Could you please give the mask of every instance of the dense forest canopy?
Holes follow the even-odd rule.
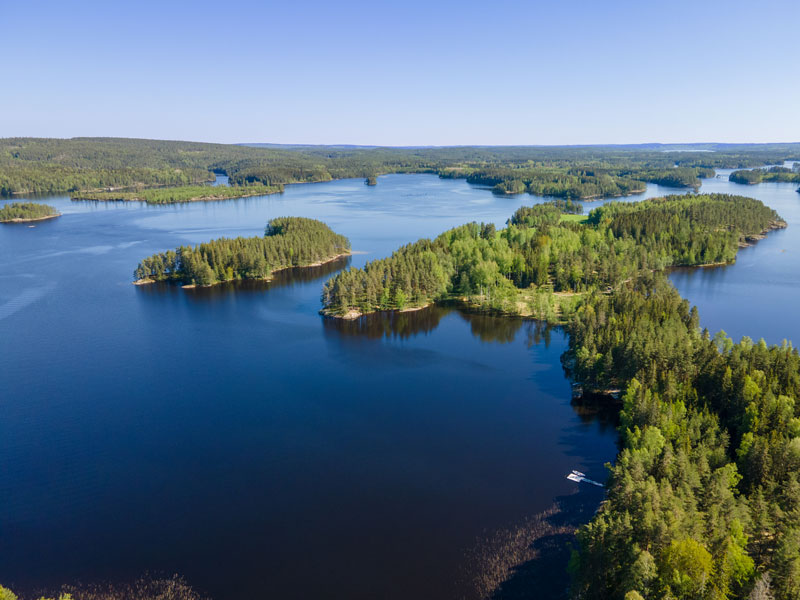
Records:
[[[242,145],[112,138],[76,138],[70,139],[0,138],[0,194],[101,191],[114,188],[190,185],[214,180],[214,171],[227,174],[231,185],[263,184],[269,186],[353,177],[366,178],[388,173],[437,173],[444,177],[464,177],[476,182],[502,186],[497,191],[525,192],[565,197],[619,196],[634,192],[649,181],[677,187],[694,187],[715,168],[747,168],[800,158],[800,144],[664,146],[660,145],[547,147],[543,146],[382,148],[378,147]]]
[[[571,339],[562,360],[568,375],[585,390],[624,390],[620,429],[622,448],[609,480],[607,500],[589,524],[580,529],[570,566],[573,599],[590,600],[775,598],[785,600],[800,598],[800,354],[789,344],[771,347],[745,338],[736,345],[722,332],[713,337],[699,329],[699,316],[668,282],[664,267],[734,260],[738,247],[770,228],[786,226],[775,212],[755,199],[724,195],[662,197],[638,203],[612,203],[591,211],[583,225],[565,217],[569,204],[557,201],[519,209],[501,232],[492,225],[472,223],[398,249],[391,257],[340,273],[324,285],[323,300],[330,314],[404,308],[454,296],[483,308],[534,315],[566,325]]]
[[[573,578],[572,597],[590,600],[650,598],[700,599],[755,598],[796,599],[800,593],[800,355],[791,345],[771,346],[745,338],[736,345],[722,332],[713,337],[698,328],[698,315],[660,273],[645,273],[624,283],[614,294],[593,293],[578,310],[568,326],[570,336],[569,349],[562,360],[575,381],[592,386],[615,386],[624,390],[620,429],[623,447],[611,471],[606,502],[589,524],[580,529],[570,568]]]
[[[22,203],[18,202],[4,204],[0,210],[0,222],[9,222],[19,220],[36,220],[59,215],[58,211],[53,207],[49,205],[39,203],[29,202]]]
[[[800,163],[796,163],[792,169],[784,167],[776,166],[764,169],[739,170],[731,173],[729,179],[731,182],[743,184],[755,184],[763,182],[800,182]]]
[[[136,281],[173,281],[188,285],[208,285],[228,281],[246,279],[268,279],[275,270],[296,266],[307,266],[327,261],[349,252],[350,246],[348,239],[335,233],[325,224],[316,220],[297,217],[284,217],[271,220],[267,225],[263,237],[237,238],[220,238],[194,247],[184,246],[148,257],[139,264],[134,273]]]
[[[569,212],[577,212],[576,204],[566,200],[520,208],[511,218],[506,229],[498,232],[493,225],[471,223],[444,233],[433,240],[424,240],[402,247],[390,257],[369,263],[363,268],[342,272],[325,285],[323,297],[326,312],[341,315],[421,306],[440,299],[458,298],[492,310],[551,318],[574,302],[573,295],[614,287],[642,270],[660,270],[672,266],[733,262],[739,246],[770,228],[786,226],[776,213],[755,199],[715,194],[656,198],[636,203],[611,203],[593,210],[583,222],[565,218]]]
[[[205,201],[238,198],[279,193],[283,191],[283,185],[269,186],[258,184],[230,187],[224,186],[185,186],[161,188],[144,188],[133,191],[77,192],[71,196],[72,200],[113,201],[141,201],[150,204],[167,204],[197,201]]]

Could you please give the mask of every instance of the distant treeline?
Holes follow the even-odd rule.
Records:
[[[263,237],[237,238],[232,239],[222,238],[192,247],[183,245],[175,250],[156,254],[143,260],[135,270],[134,277],[136,281],[171,281],[191,285],[212,285],[220,282],[244,279],[268,279],[273,271],[287,267],[306,266],[330,260],[340,255],[349,253],[350,244],[347,238],[335,233],[324,223],[311,219],[296,217],[275,218],[268,223]]]
[[[141,201],[151,204],[166,204],[199,201],[219,200],[279,193],[283,191],[283,185],[269,186],[258,184],[231,187],[225,186],[186,186],[162,188],[145,188],[133,191],[83,192],[72,194],[72,200],[117,201]]]
[[[5,222],[17,220],[32,220],[59,215],[58,211],[53,207],[45,204],[29,202],[22,203],[18,202],[14,202],[6,204],[0,208],[0,222]]]
[[[791,169],[783,167],[773,167],[766,169],[741,170],[732,172],[729,177],[730,181],[741,184],[755,184],[763,182],[800,182],[800,165],[797,165],[795,169]]]
[[[679,152],[669,146],[499,147],[392,148],[327,146],[249,146],[112,138],[76,138],[72,139],[0,138],[0,194],[102,191],[111,188],[126,188],[189,185],[214,180],[213,171],[227,174],[231,185],[262,184],[268,186],[346,178],[368,178],[387,173],[437,173],[444,177],[472,177],[475,182],[488,182],[509,192],[525,191],[538,194],[575,198],[625,195],[641,188],[644,181],[683,187],[699,185],[698,176],[705,176],[715,168],[747,168],[800,158],[800,145],[784,144],[756,145],[707,145]]]
[[[364,268],[344,271],[326,283],[323,293],[324,309],[333,316],[421,306],[437,300],[455,297],[464,299],[471,304],[503,312],[529,314],[554,320],[573,303],[571,294],[610,289],[641,271],[662,270],[668,266],[719,263],[734,261],[739,245],[773,227],[786,226],[775,212],[752,198],[714,194],[657,198],[635,203],[612,203],[590,211],[586,225],[562,218],[565,209],[574,210],[572,203],[546,203],[519,209],[510,219],[506,228],[498,233],[493,225],[472,223],[451,230],[432,240],[422,240],[400,248],[390,257],[368,263]]]
[[[677,167],[665,169],[652,169],[634,159],[624,167],[610,163],[592,167],[553,167],[519,168],[501,166],[489,168],[453,169],[442,171],[441,176],[451,178],[465,178],[470,183],[491,186],[496,194],[513,194],[528,193],[534,195],[585,199],[622,196],[643,192],[647,182],[672,187],[701,187],[700,177],[713,177],[714,169],[699,167]]]
[[[83,168],[53,164],[37,164],[12,162],[4,164],[0,160],[0,195],[7,196],[15,194],[49,194],[111,188],[125,188],[141,186],[175,186],[213,181],[214,175],[203,169],[191,168],[134,168],[124,167],[112,169],[99,167]]]
[[[497,167],[490,169],[475,169],[465,176],[468,183],[493,186],[493,192],[512,194],[527,193],[542,196],[549,196],[571,198],[588,198],[621,196],[644,191],[645,187],[643,182],[627,177],[620,177],[594,171],[575,169],[544,168],[530,169],[513,169]],[[461,176],[464,172],[448,171],[447,176],[452,177]]]

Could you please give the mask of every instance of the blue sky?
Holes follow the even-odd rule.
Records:
[[[399,145],[500,144],[561,144],[720,141],[739,142],[800,141],[800,3],[796,0],[749,2],[706,0],[682,1],[423,2],[334,1],[229,2],[49,2],[0,0],[3,88],[0,92],[0,136],[116,136],[227,142],[336,143]]]

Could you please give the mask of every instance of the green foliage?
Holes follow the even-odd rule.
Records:
[[[148,140],[104,138],[45,139],[36,138],[0,138],[0,195],[27,193],[86,192],[121,188],[185,186],[214,180],[213,171],[228,174],[231,186],[259,184],[274,187],[290,183],[324,181],[349,177],[368,178],[387,173],[437,173],[442,177],[463,177],[471,181],[499,187],[497,191],[574,198],[621,196],[643,190],[646,180],[679,187],[698,186],[698,177],[711,176],[715,167],[744,168],[800,158],[800,146],[789,144],[751,145],[707,144],[678,150],[671,146],[499,147],[405,148],[258,145],[248,146]]]
[[[800,356],[789,344],[771,347],[745,338],[737,345],[721,333],[713,337],[699,329],[699,315],[668,281],[663,270],[670,265],[734,260],[739,245],[769,228],[785,225],[777,214],[756,200],[735,196],[701,195],[659,198],[635,204],[615,203],[592,210],[584,224],[563,221],[564,204],[548,203],[518,209],[502,232],[475,222],[401,248],[390,257],[334,276],[324,287],[323,303],[334,314],[396,308],[458,297],[488,309],[516,312],[523,296],[532,314],[568,324],[569,346],[562,359],[566,371],[585,391],[623,391],[619,426],[623,448],[611,470],[606,503],[589,524],[580,529],[570,566],[573,597],[588,600],[635,598],[743,599],[756,592],[782,600],[796,599],[800,593]]]
[[[87,192],[76,193],[72,196],[72,200],[115,201],[141,201],[151,204],[165,204],[201,201],[220,200],[278,193],[283,191],[283,185],[271,186],[254,184],[243,186],[189,186],[158,188],[147,188],[133,191]]]
[[[689,600],[703,597],[712,577],[713,565],[713,558],[703,545],[691,538],[686,538],[679,541],[673,540],[664,552],[661,563],[662,579],[666,585],[667,591],[671,597]]]
[[[632,588],[649,597],[688,598],[746,598],[753,588],[758,572],[772,572],[776,599],[795,598],[800,574],[800,448],[797,400],[800,395],[800,354],[788,344],[771,347],[745,338],[737,345],[722,334],[713,338],[698,328],[697,314],[660,273],[637,276],[611,295],[590,295],[569,325],[570,343],[563,362],[573,377],[587,387],[626,389],[619,423],[624,447],[611,471],[607,502],[592,522],[578,532],[579,549],[573,560],[573,595],[583,598],[621,598]],[[658,576],[643,582],[640,549],[645,550],[657,560]]]
[[[772,167],[767,169],[763,169],[741,170],[732,172],[728,178],[732,182],[742,184],[755,184],[763,182],[800,182],[800,171],[795,170],[783,167]]]
[[[17,596],[10,590],[0,585],[0,600],[17,600]]]
[[[39,219],[51,216],[55,216],[59,214],[55,208],[49,205],[32,202],[19,203],[21,202],[14,202],[6,204],[0,208],[0,222],[5,222],[17,220],[30,220]]]
[[[497,166],[491,168],[475,169],[466,176],[468,183],[493,186],[494,193],[518,194],[526,192],[534,195],[584,199],[592,198],[621,196],[644,191],[645,187],[643,182],[630,177],[614,175],[608,173],[582,168],[567,169],[553,166],[539,167],[517,167]]]
[[[583,210],[570,200],[558,200],[516,210],[505,229],[497,233],[492,225],[472,223],[446,232],[433,240],[422,240],[404,247],[389,257],[337,275],[324,286],[323,301],[326,311],[335,315],[397,308],[396,296],[400,290],[409,306],[415,307],[453,297],[485,309],[510,313],[525,313],[558,322],[565,319],[578,303],[568,295],[613,289],[642,271],[661,270],[668,266],[733,261],[740,242],[782,222],[775,212],[754,199],[716,195],[670,197],[638,203],[617,203],[592,210],[585,225],[563,217]]]
[[[323,223],[315,220],[297,217],[275,218],[267,224],[264,237],[238,238],[233,239],[221,238],[194,247],[182,246],[174,250],[156,254],[143,260],[134,272],[135,280],[172,281],[184,284],[207,285],[239,279],[267,279],[274,270],[296,266],[307,266],[328,260],[349,251],[350,245],[348,239],[335,233]]]

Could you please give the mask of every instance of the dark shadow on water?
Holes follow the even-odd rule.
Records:
[[[303,285],[327,278],[338,271],[347,268],[351,261],[351,256],[346,256],[319,266],[311,267],[297,267],[275,271],[272,281],[256,280],[243,280],[226,282],[212,286],[183,289],[180,285],[167,282],[159,282],[152,284],[136,286],[138,291],[144,295],[163,296],[164,294],[179,293],[185,294],[186,298],[195,301],[211,301],[236,295],[262,293],[274,288],[290,288],[297,285]]]
[[[436,329],[444,316],[455,312],[470,325],[471,333],[482,342],[507,344],[513,342],[521,329],[526,333],[526,346],[530,347],[543,343],[549,348],[553,327],[542,321],[504,316],[495,316],[465,311],[454,305],[435,305],[409,312],[385,311],[374,313],[350,320],[331,318],[322,319],[326,334],[337,334],[350,337],[365,337],[369,339],[391,338],[406,339],[419,334],[427,334]]]
[[[603,429],[608,428],[617,428],[619,424],[619,414],[622,407],[622,401],[606,395],[596,394],[587,394],[572,398],[571,404],[575,412],[584,423],[595,422],[600,424]]]
[[[451,312],[451,309],[435,306],[431,306],[420,310],[408,312],[387,311],[374,313],[350,320],[335,318],[323,318],[323,327],[325,335],[339,335],[349,337],[365,337],[369,339],[394,338],[407,339],[420,334],[428,334],[437,328],[442,318]]]
[[[518,332],[522,329],[526,335],[526,346],[531,347],[544,343],[546,348],[550,346],[552,332],[556,327],[543,321],[518,317],[490,315],[463,310],[459,310],[459,315],[470,324],[472,334],[483,342],[492,343],[510,343],[514,341]]]
[[[498,317],[489,315],[473,313],[460,310],[459,314],[461,318],[470,324],[472,334],[483,342],[500,343],[510,343],[514,341],[518,332],[526,321],[521,318],[513,317]]]

